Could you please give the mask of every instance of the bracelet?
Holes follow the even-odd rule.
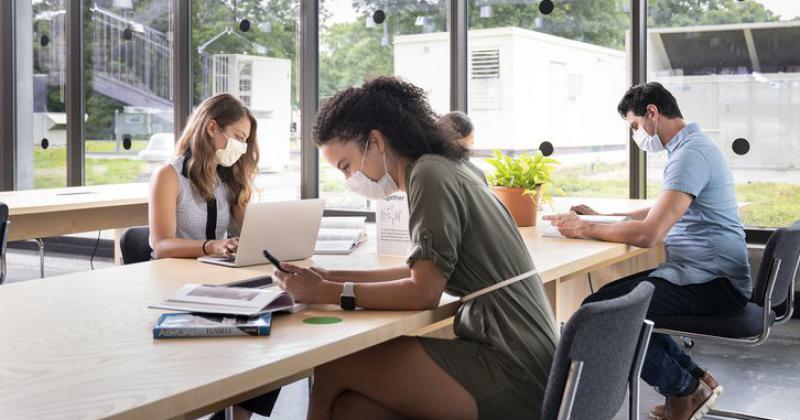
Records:
[[[204,254],[205,255],[209,255],[206,250],[206,245],[210,240],[207,239],[203,244],[202,246],[202,250]]]

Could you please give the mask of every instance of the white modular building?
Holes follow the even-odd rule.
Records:
[[[258,123],[257,135],[260,152],[259,166],[263,171],[280,172],[289,164],[292,109],[291,104],[291,61],[287,59],[236,54],[213,54],[212,59],[212,94],[226,92],[231,93],[240,98],[253,113]]]
[[[468,41],[468,112],[476,128],[474,148],[480,150],[500,149],[510,151],[536,150],[543,141],[550,141],[557,151],[625,150],[628,136],[626,125],[616,111],[617,103],[627,87],[626,52],[514,27],[470,30]],[[427,90],[433,109],[440,113],[449,110],[449,71],[440,71],[449,68],[449,34],[442,32],[394,37],[394,73]]]

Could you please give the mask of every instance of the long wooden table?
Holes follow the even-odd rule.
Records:
[[[9,219],[12,223],[10,231],[10,241],[48,237],[99,230],[121,228],[147,224],[148,183],[133,183],[121,184],[0,192],[0,201],[9,206]]]
[[[25,418],[148,418],[188,418],[216,410],[308,375],[317,366],[402,335],[421,334],[453,316],[458,304],[455,299],[446,295],[437,309],[422,311],[364,311],[344,312],[333,306],[314,307],[298,314],[276,316],[270,337],[215,338],[152,340],[151,328],[161,312],[146,308],[186,283],[221,284],[272,273],[269,265],[238,269],[209,265],[190,260],[169,259],[0,286],[0,417],[4,419]],[[582,276],[607,269],[642,258],[651,260],[655,251],[595,241],[542,238],[538,228],[522,228],[522,234],[545,283],[556,313],[568,311],[565,290],[573,283],[583,285]],[[376,256],[374,238],[350,256],[318,256],[314,262],[328,268],[375,268],[403,264],[404,258]],[[302,320],[323,314],[342,317],[343,323],[329,325],[309,325]]]

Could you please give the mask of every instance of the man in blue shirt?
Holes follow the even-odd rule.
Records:
[[[668,159],[664,170],[662,191],[652,207],[627,214],[631,220],[616,224],[594,224],[579,220],[577,214],[598,214],[587,206],[572,207],[571,213],[546,217],[564,235],[570,237],[588,237],[648,248],[664,243],[666,251],[666,262],[651,270],[610,283],[588,298],[586,302],[610,299],[626,294],[643,281],[651,282],[656,288],[647,315],[720,315],[740,312],[751,296],[752,287],[743,226],[739,218],[733,178],[723,155],[698,125],[685,123],[675,99],[660,83],[652,82],[635,86],[627,91],[617,109],[634,132],[634,140],[640,148],[650,153],[668,152]],[[712,406],[722,391],[722,387],[709,373],[698,367],[669,335],[653,334],[642,371],[642,378],[666,397],[666,404],[651,408],[650,415],[653,419],[681,420],[692,419]]]

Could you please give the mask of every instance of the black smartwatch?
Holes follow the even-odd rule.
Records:
[[[340,307],[344,310],[354,310],[356,307],[356,300],[354,290],[354,282],[345,282],[343,286],[343,290],[340,296]]]

